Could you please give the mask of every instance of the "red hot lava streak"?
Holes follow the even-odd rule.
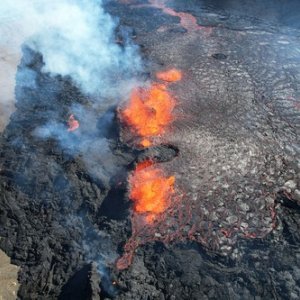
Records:
[[[210,34],[212,30],[210,27],[207,27],[198,25],[197,20],[192,14],[184,12],[176,12],[174,9],[167,7],[166,0],[148,0],[148,4],[136,4],[135,7],[145,7],[149,6],[160,9],[161,10],[166,14],[180,18],[180,25],[188,31],[189,33],[198,31],[200,30],[208,34]],[[120,0],[122,2],[120,3],[128,4],[133,3],[129,0]]]
[[[79,128],[80,124],[79,126],[79,121],[75,119],[74,115],[72,114],[71,114],[68,120],[68,131],[70,132],[74,131]]]
[[[192,15],[188,13],[178,12],[166,6],[166,1],[162,0],[149,0],[149,1],[152,6],[162,10],[165,13],[169,15],[179,17],[181,26],[187,30],[188,32],[195,31],[202,29],[203,27],[198,25],[197,23],[197,19]]]

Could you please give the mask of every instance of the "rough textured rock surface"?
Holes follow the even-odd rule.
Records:
[[[19,299],[68,299],[68,291],[80,281],[87,289],[83,299],[100,298],[136,299],[300,299],[300,236],[299,232],[300,192],[299,176],[300,162],[299,128],[300,124],[299,65],[300,33],[297,21],[297,2],[292,0],[288,11],[283,1],[275,1],[271,7],[264,1],[208,1],[154,1],[123,1],[109,1],[106,6],[108,12],[120,18],[120,24],[133,28],[132,36],[140,47],[151,78],[159,70],[175,66],[184,72],[183,80],[170,86],[178,101],[176,113],[179,117],[161,143],[165,145],[142,151],[134,150],[120,142],[118,132],[117,118],[113,118],[106,132],[94,129],[89,145],[92,150],[96,142],[104,138],[111,153],[109,157],[96,156],[99,169],[106,167],[107,160],[116,162],[122,171],[112,178],[103,173],[91,172],[81,155],[80,148],[66,149],[55,139],[39,139],[33,133],[36,128],[52,120],[60,122],[68,118],[70,105],[75,102],[88,106],[88,100],[65,79],[49,77],[40,73],[42,59],[35,54],[23,60],[21,67],[29,67],[37,73],[38,90],[21,87],[17,92],[16,110],[0,141],[0,245],[16,264],[21,265]],[[156,158],[167,171],[175,174],[177,185],[186,193],[186,202],[193,212],[186,230],[193,228],[194,241],[185,239],[165,244],[156,239],[137,249],[133,262],[129,269],[122,271],[115,270],[113,261],[122,251],[124,244],[131,234],[129,212],[130,203],[126,201],[126,176],[136,161],[146,157]],[[99,277],[91,277],[91,260],[97,263],[101,289],[97,292]],[[106,111],[99,111],[98,125]],[[76,142],[78,137],[75,133],[72,137]]]

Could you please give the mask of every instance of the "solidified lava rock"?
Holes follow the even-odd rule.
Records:
[[[222,60],[227,59],[227,55],[226,55],[222,53],[214,53],[216,54],[212,54],[212,57],[218,60]]]
[[[64,136],[69,142],[67,148],[63,139],[37,137],[34,130],[54,121],[65,129],[71,103],[87,107],[90,102],[67,79],[50,77],[41,73],[42,58],[31,52],[29,64],[23,63],[20,68],[29,68],[37,74],[37,89],[17,86],[17,109],[0,140],[0,246],[21,269],[19,279],[21,285],[18,295],[19,299],[81,299],[113,298],[125,300],[152,299],[300,299],[299,206],[296,197],[299,190],[299,84],[299,33],[296,28],[278,27],[276,21],[265,20],[252,16],[245,16],[245,12],[207,5],[199,7],[199,1],[170,1],[174,10],[194,14],[199,24],[212,27],[212,32],[202,31],[188,33],[180,29],[180,19],[152,7],[130,6],[111,1],[107,4],[108,11],[120,17],[121,22],[136,30],[136,42],[144,46],[143,51],[150,62],[148,68],[159,65],[175,66],[185,71],[182,82],[171,89],[181,101],[177,110],[179,118],[164,145],[136,152],[118,141],[118,130],[113,106],[93,117],[96,125],[92,129],[83,122],[80,131]],[[122,271],[115,270],[113,262],[122,253],[124,244],[131,234],[130,204],[126,199],[126,174],[135,162],[148,158],[156,160],[175,173],[193,205],[193,222],[199,218],[197,236],[203,238],[203,242],[179,240],[164,244],[153,240],[137,249],[133,262],[129,269]],[[107,275],[105,284],[101,274],[92,262],[101,265],[110,265],[116,288],[111,292],[112,279]],[[241,234],[241,222],[254,233],[261,232],[259,238],[247,238]],[[83,139],[95,161],[91,166],[82,154]],[[230,60],[211,59],[212,52],[230,54]],[[113,161],[117,168],[112,178],[109,168]],[[220,228],[228,226],[233,232],[232,237]],[[157,30],[167,25],[168,30]],[[266,203],[272,203],[268,211]]]
[[[69,114],[70,98],[79,105],[84,105],[88,102],[70,82],[59,77],[54,78],[42,73],[40,69],[42,64],[41,56],[26,49],[26,59],[20,66],[20,71],[30,67],[37,77],[37,88],[17,86],[17,109],[5,131],[0,138],[0,188],[1,192],[0,211],[0,246],[11,258],[13,263],[22,266],[19,275],[20,288],[18,292],[19,299],[55,299],[61,294],[63,286],[73,286],[76,281],[86,280],[87,262],[92,261],[101,265],[103,260],[102,255],[113,258],[126,226],[115,229],[111,240],[109,234],[101,231],[103,218],[99,210],[103,201],[109,197],[109,192],[112,185],[110,171],[102,172],[103,164],[99,166],[100,172],[89,165],[91,161],[84,156],[81,146],[89,148],[89,154],[95,160],[106,162],[108,167],[113,159],[117,161],[113,165],[124,170],[128,164],[136,158],[128,152],[119,153],[116,137],[117,124],[113,130],[108,121],[105,133],[101,130],[102,126],[91,128],[86,132],[83,118],[81,132],[68,133],[66,124]],[[36,130],[50,125],[46,124],[58,124],[59,132],[63,138],[39,137]],[[98,123],[103,124],[103,119],[114,120],[106,116],[111,114],[111,108],[106,112],[99,111]],[[97,293],[98,283],[93,279],[91,299],[98,299]],[[111,149],[108,157],[100,148],[104,146]],[[89,299],[80,297],[78,292],[78,299]],[[70,280],[74,276],[74,281]]]
[[[74,300],[78,299],[79,300],[83,299],[90,300],[100,300],[100,279],[99,274],[94,264],[88,264],[90,265],[85,265],[82,269],[77,272],[73,276],[62,289],[62,293],[60,295],[58,299],[62,300],[66,300],[70,299]]]
[[[290,202],[295,204],[299,186],[299,112],[298,108],[299,63],[296,58],[296,52],[299,46],[298,33],[294,26],[285,27],[278,18],[283,1],[279,1],[261,19],[258,12],[263,12],[268,5],[265,1],[255,1],[255,6],[248,2],[228,1],[222,3],[203,1],[165,1],[170,10],[148,8],[153,12],[152,17],[147,16],[147,7],[112,3],[108,6],[110,12],[120,16],[127,25],[137,28],[136,42],[141,45],[153,65],[175,66],[183,71],[183,79],[171,89],[179,100],[178,111],[178,120],[164,142],[176,146],[180,154],[162,165],[171,173],[176,175],[176,181],[188,196],[187,202],[191,208],[191,221],[183,230],[194,230],[194,240],[201,241],[197,244],[189,243],[183,239],[182,243],[162,246],[155,241],[175,231],[167,225],[156,230],[152,237],[153,242],[142,247],[138,250],[130,270],[120,273],[119,284],[124,288],[118,299],[142,299],[148,296],[152,299],[250,299],[255,297],[276,299],[295,298],[300,296],[298,287],[299,279],[299,241],[294,235],[297,230],[297,209],[289,207],[283,209],[277,199],[277,192],[283,188],[291,192]],[[179,33],[170,29],[180,27],[180,20],[172,16],[171,10],[192,15],[197,18],[198,24],[206,26],[194,32]],[[249,15],[246,9],[247,5],[251,5]],[[138,15],[143,14],[143,20],[139,21]],[[226,53],[230,59],[226,59],[221,53]],[[161,14],[171,19],[160,18]]]
[[[176,147],[172,145],[162,145],[164,144],[152,147],[151,147],[144,150],[138,155],[138,159],[139,161],[143,161],[148,159],[158,163],[161,162],[166,162],[170,161],[176,157],[179,153],[179,149]]]

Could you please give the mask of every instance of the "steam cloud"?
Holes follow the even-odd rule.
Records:
[[[44,64],[43,71],[55,75],[69,76],[76,85],[86,94],[117,99],[127,94],[134,83],[134,76],[141,68],[141,61],[136,48],[128,42],[123,48],[115,43],[114,32],[116,28],[116,22],[110,15],[104,12],[102,5],[102,0],[19,0],[1,0],[0,5],[0,67],[1,71],[0,76],[1,87],[0,97],[1,113],[7,118],[8,112],[12,110],[14,99],[14,91],[16,68],[20,61],[22,45],[26,45],[35,51],[42,53]]]
[[[35,105],[34,101],[46,101],[53,98],[50,94],[55,92],[46,90],[47,96],[42,93],[44,88],[39,82],[40,73],[30,66],[36,51],[42,55],[43,63],[42,71],[53,76],[59,75],[70,79],[86,97],[90,101],[86,106],[75,102],[57,112],[52,110],[51,103],[47,103],[47,109],[35,112],[44,120],[30,132],[35,137],[46,139],[55,138],[65,153],[80,157],[85,164],[87,170],[91,175],[100,179],[105,186],[109,185],[111,176],[122,170],[122,156],[116,156],[110,149],[113,142],[104,135],[114,121],[114,110],[110,109],[116,106],[119,100],[126,98],[132,87],[137,85],[137,75],[142,71],[142,64],[137,47],[131,44],[125,33],[122,34],[123,46],[118,45],[115,41],[115,34],[117,27],[117,22],[108,14],[104,12],[101,0],[0,0],[0,7],[0,74],[1,78],[0,105],[5,119],[3,123],[7,123],[7,117],[13,110],[15,94],[17,99],[26,99],[26,105]],[[117,256],[109,237],[100,232],[95,233],[91,225],[86,220],[86,239],[84,248],[88,260],[96,261],[103,282],[109,294],[114,294],[114,289],[110,282],[109,275],[105,265],[113,263]],[[80,122],[80,129],[74,134],[67,131],[66,121],[60,117],[67,110],[73,113]],[[69,222],[76,221],[79,217],[79,225],[83,216],[75,216]],[[98,243],[95,248],[90,246]]]

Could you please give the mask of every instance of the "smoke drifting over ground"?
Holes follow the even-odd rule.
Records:
[[[113,154],[111,150],[115,145],[106,134],[114,120],[116,104],[127,97],[132,87],[137,84],[137,75],[143,69],[138,48],[131,43],[125,28],[119,28],[117,21],[103,11],[102,0],[19,0],[13,1],[5,0],[0,2],[0,83],[0,132],[5,128],[16,103],[17,112],[11,120],[20,120],[19,113],[25,116],[28,111],[32,112],[25,127],[30,141],[50,143],[54,140],[55,148],[58,153],[64,153],[66,161],[75,157],[83,163],[84,173],[88,171],[93,179],[87,179],[93,182],[97,178],[94,184],[97,193],[94,199],[103,200],[102,190],[108,189],[112,176],[123,171],[125,158]],[[115,260],[116,255],[107,236],[91,235],[89,221],[81,232],[90,237],[85,243],[86,260],[94,259],[97,263],[99,272],[103,278],[109,277],[104,265]],[[67,129],[68,119],[72,114],[80,126],[73,132]],[[82,223],[81,211],[74,213],[76,222],[69,216],[65,216],[75,227]],[[102,246],[110,250],[105,252],[98,244],[93,249],[92,244],[101,240]],[[56,163],[49,160],[49,168],[56,168]],[[19,140],[19,146],[24,148],[25,140]],[[41,163],[44,159],[37,159],[37,163]],[[96,210],[98,205],[94,205],[92,209]]]
[[[141,69],[141,62],[134,46],[126,42],[122,47],[115,43],[114,33],[116,28],[116,23],[111,16],[105,13],[101,5],[102,0],[64,0],[60,1],[32,0],[19,0],[13,1],[5,0],[0,2],[0,48],[2,56],[0,57],[1,75],[1,112],[7,120],[7,116],[12,110],[14,99],[14,92],[16,69],[22,55],[21,48],[25,45],[42,54],[44,65],[42,70],[53,75],[69,76],[82,92],[89,95],[114,99],[118,99],[129,91],[134,81],[134,74]],[[21,69],[19,71],[27,84],[34,85],[33,75]],[[29,76],[30,80],[25,79]]]

